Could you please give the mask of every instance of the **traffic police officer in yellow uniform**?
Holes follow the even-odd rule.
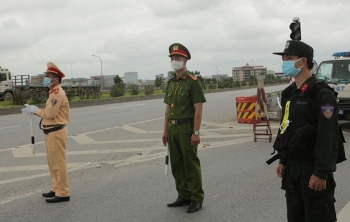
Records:
[[[47,69],[45,73],[44,84],[45,86],[50,87],[49,96],[46,103],[46,106],[43,110],[33,105],[26,104],[26,107],[22,109],[22,113],[27,114],[32,113],[42,118],[42,128],[45,134],[47,160],[52,182],[51,190],[47,193],[43,193],[42,196],[48,198],[45,202],[52,203],[66,201],[70,201],[70,196],[66,157],[66,151],[67,133],[66,124],[68,124],[70,116],[70,110],[67,95],[60,85],[62,77],[65,77],[64,73],[53,63],[49,62],[47,65]]]
[[[168,207],[177,207],[185,205],[189,205],[187,213],[197,212],[202,206],[204,195],[202,184],[200,161],[197,155],[197,147],[200,142],[200,127],[202,119],[202,108],[203,104],[206,100],[204,94],[201,82],[194,75],[187,71],[186,67],[187,61],[191,59],[191,55],[186,47],[178,43],[170,45],[169,50],[171,61],[171,66],[175,71],[176,75],[170,79],[167,85],[166,94],[163,102],[166,103],[164,129],[162,139],[165,146],[168,142],[169,147],[172,172],[175,180],[178,197],[175,202],[168,204]]]

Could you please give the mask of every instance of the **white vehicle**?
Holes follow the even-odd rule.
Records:
[[[338,105],[339,111],[338,115],[345,119],[350,120],[350,51],[348,52],[339,52],[332,54],[335,58],[330,60],[322,61],[319,65],[316,74],[316,78],[326,81],[330,87],[332,87],[338,94],[338,100],[339,98]]]
[[[1,68],[0,66],[0,100],[11,101],[13,100],[13,92],[11,76],[11,72],[7,69]]]

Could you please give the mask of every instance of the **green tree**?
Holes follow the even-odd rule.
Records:
[[[168,77],[174,77],[176,75],[175,71],[168,71]]]
[[[115,85],[124,84],[123,80],[118,76],[120,75],[118,75],[114,77],[113,80]]]
[[[200,71],[197,71],[197,70],[193,72],[189,72],[191,73],[201,81],[202,85],[204,87],[206,86],[203,85],[204,83],[204,78],[200,75]]]
[[[163,78],[162,77],[158,77],[156,78],[154,83],[155,87],[158,87],[156,88],[161,87],[162,89],[163,83]]]
[[[119,76],[120,75],[118,75],[114,77],[113,80],[115,84],[111,87],[110,91],[110,95],[113,97],[117,97],[124,96],[126,91],[126,85]]]
[[[224,88],[233,88],[233,79],[231,77],[227,77],[222,79],[224,86]]]
[[[248,80],[249,85],[257,85],[257,79],[255,75],[250,75],[250,76]]]
[[[276,79],[274,75],[272,74],[268,74],[265,76],[264,83],[268,84],[272,84],[275,83]]]

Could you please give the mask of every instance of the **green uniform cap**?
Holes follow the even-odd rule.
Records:
[[[179,43],[173,43],[173,44],[169,46],[169,53],[170,53],[169,57],[173,55],[179,55],[184,57],[188,60],[192,59],[191,58],[191,57],[190,53],[186,47]]]

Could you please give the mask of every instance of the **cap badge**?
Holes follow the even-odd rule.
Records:
[[[178,50],[178,46],[173,46],[173,50]]]
[[[289,48],[290,42],[286,42],[285,49]]]

